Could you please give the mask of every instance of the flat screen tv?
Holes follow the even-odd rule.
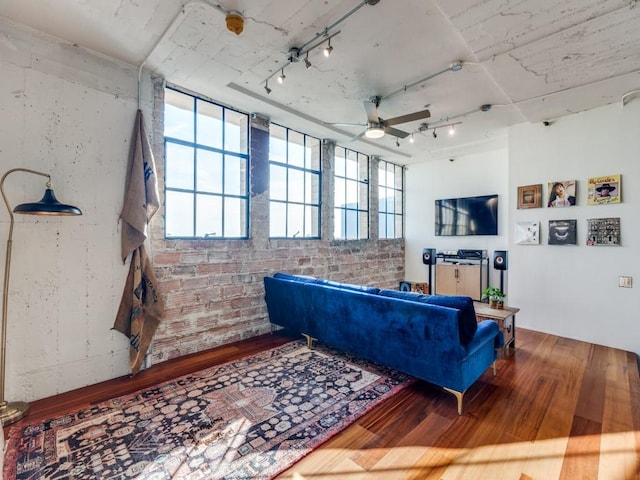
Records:
[[[472,197],[435,200],[435,236],[493,235],[498,235],[498,194]]]

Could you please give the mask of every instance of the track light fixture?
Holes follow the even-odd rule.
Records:
[[[433,138],[437,138],[437,135],[435,127],[432,133]]]
[[[413,132],[410,136],[409,141],[412,145],[413,144],[415,140],[414,141],[414,137]]]
[[[451,125],[450,126],[450,127],[448,131],[449,135],[452,136],[455,134],[455,125],[453,124]]]
[[[333,50],[333,48],[331,45],[331,38],[329,38],[327,47],[325,47],[324,51],[324,55],[325,57],[329,57],[331,54]]]
[[[267,94],[269,94],[273,91],[272,90],[268,85],[268,79],[267,81],[266,79],[264,88]]]
[[[281,69],[281,74],[282,75],[278,76],[278,82],[281,84],[283,84],[286,77],[284,73],[284,68]]]
[[[309,53],[308,51],[304,60],[305,66],[307,69],[311,67],[312,65],[312,64],[309,60]]]
[[[398,138],[396,136],[396,142],[395,142],[397,147],[400,147],[400,143]]]

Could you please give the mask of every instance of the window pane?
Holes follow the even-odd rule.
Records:
[[[290,130],[288,140],[288,161],[289,165],[301,167],[305,167],[304,159],[305,155],[304,148],[304,135],[300,133],[296,132]]]
[[[193,195],[189,193],[170,191],[166,191],[165,223],[166,237],[191,237],[194,233],[193,223],[194,217],[194,204]]]
[[[345,155],[346,153],[344,148],[340,147],[335,147],[335,153],[334,164],[335,162],[334,171],[334,175],[344,177],[346,174],[346,166]]]
[[[316,204],[320,204],[320,197],[319,178],[318,174],[307,172],[305,174],[305,203]]]
[[[339,239],[345,238],[345,226],[346,222],[345,215],[346,210],[339,208],[334,208],[334,237]]]
[[[197,172],[196,176],[197,190],[202,192],[219,193],[223,193],[222,158],[221,154],[204,150],[197,150]],[[221,234],[220,230],[218,233]]]
[[[350,239],[357,239],[358,227],[358,215],[356,211],[350,210],[346,210],[345,213],[346,220],[345,221],[345,237],[343,238]]]
[[[306,153],[306,168],[317,171],[321,170],[320,165],[321,150],[320,147],[320,140],[314,137],[306,136],[306,144],[307,148]]]
[[[194,138],[193,121],[194,98],[176,91],[167,89],[165,92],[164,132],[164,136],[186,141],[193,142]]]
[[[286,204],[278,202],[270,202],[270,216],[269,220],[270,230],[270,237],[286,237]]]
[[[352,179],[358,179],[358,171],[359,171],[357,159],[357,153],[353,151],[349,151],[348,156],[346,160],[346,177]]]
[[[395,218],[395,229],[394,233],[393,238],[401,238],[403,235],[403,216],[401,215],[396,215]]]
[[[337,177],[335,180],[335,188],[334,207],[344,207],[346,200],[346,189],[345,180],[341,178]]]
[[[245,114],[227,109],[225,117],[225,150],[240,153],[246,154],[248,149],[247,143],[248,137],[248,116]]]
[[[393,186],[397,189],[399,189],[399,190],[403,189],[403,181],[402,168],[400,167],[396,167],[395,169]]]
[[[358,202],[359,198],[358,191],[358,183],[352,180],[346,180],[346,207],[351,208],[359,208],[359,204]]]
[[[320,237],[319,226],[319,214],[320,216],[319,208],[314,206],[306,206],[305,217],[306,221],[305,228],[305,237]]]
[[[287,236],[294,238],[302,237],[304,234],[304,205],[290,204],[288,206],[287,231]]]
[[[196,195],[196,226],[196,236],[207,238],[223,236],[222,207],[222,197],[209,195]]]
[[[222,122],[223,108],[219,106],[203,100],[197,99],[197,115],[196,120],[197,130],[196,143],[219,149],[222,149],[222,139],[223,133]]]
[[[246,216],[246,202],[244,199],[234,198],[225,198],[225,207],[224,211],[225,217],[225,237],[242,237],[246,230],[245,226]]]
[[[270,128],[269,155],[270,161],[286,163],[286,129],[277,125],[271,124]]]
[[[362,239],[368,238],[368,228],[369,230],[368,221],[368,211],[360,211],[359,214],[359,238]]]
[[[279,166],[275,165],[270,165],[270,198],[273,200],[279,200],[286,201],[286,184],[287,186],[286,177],[287,171],[286,167]]]
[[[299,170],[293,169],[289,169],[288,184],[288,202],[304,202],[304,172]]]
[[[166,159],[165,178],[166,186],[172,188],[189,189],[193,189],[194,175],[194,149],[190,147],[175,144],[170,142],[166,142]]]
[[[386,216],[384,213],[380,213],[379,216],[379,238],[382,239],[387,238],[387,234],[386,229],[387,228],[386,221]]]
[[[225,193],[231,195],[240,195],[247,191],[246,178],[246,163],[245,159],[228,155],[225,158],[225,168],[224,172],[225,186]]]

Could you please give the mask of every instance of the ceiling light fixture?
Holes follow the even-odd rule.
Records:
[[[279,75],[278,78],[278,82],[281,84],[283,84],[286,77],[284,73],[284,68],[282,68],[280,77]]]
[[[452,136],[455,134],[455,125],[453,124],[451,125],[450,126],[450,127],[448,131],[449,135]]]
[[[312,64],[309,60],[309,53],[308,51],[304,60],[305,66],[307,69],[311,67],[312,65]]]
[[[413,144],[415,140],[414,141],[414,137],[413,132],[410,136],[409,142]]]
[[[396,136],[396,142],[395,142],[397,147],[400,147],[400,143],[398,138]]]
[[[266,79],[264,88],[267,94],[269,94],[273,91],[272,90],[268,85],[268,79],[267,81]]]
[[[385,134],[385,132],[384,128],[377,124],[374,124],[370,123],[366,131],[365,130],[365,135],[367,138],[374,139],[382,138]]]
[[[324,55],[325,57],[329,57],[331,54],[333,50],[333,48],[331,45],[331,38],[329,38],[327,47],[325,47],[324,51]]]
[[[437,135],[435,127],[432,133],[433,138],[437,138]]]

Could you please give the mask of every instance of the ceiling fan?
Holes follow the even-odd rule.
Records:
[[[385,120],[379,117],[377,111],[381,97],[374,97],[368,101],[364,101],[363,103],[367,117],[367,124],[339,123],[334,123],[331,125],[352,126],[366,126],[365,130],[351,140],[354,141],[364,136],[371,139],[377,139],[382,137],[387,134],[403,139],[410,135],[409,133],[393,127],[393,126],[423,119],[431,117],[428,109],[400,116]]]

